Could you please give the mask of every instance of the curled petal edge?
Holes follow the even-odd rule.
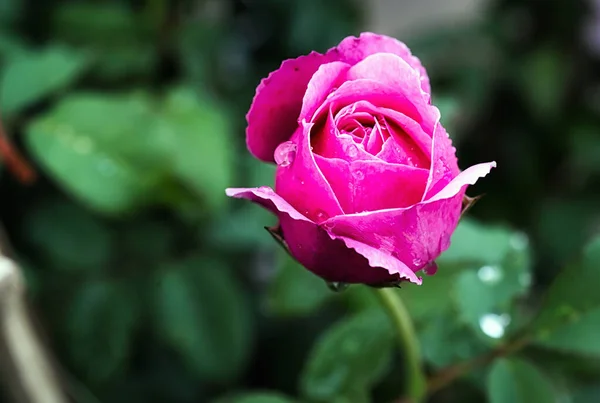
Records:
[[[346,246],[365,258],[371,267],[385,269],[391,274],[398,274],[400,278],[408,280],[419,285],[423,282],[411,269],[398,259],[389,254],[383,253],[375,248],[358,241],[344,237],[337,236],[331,233],[324,227],[315,223],[300,213],[286,201],[269,187],[260,187],[258,188],[230,188],[226,189],[226,195],[230,197],[248,199],[260,205],[275,214],[282,213],[286,214],[293,219],[312,223],[327,233],[332,240],[338,240],[343,241]]]

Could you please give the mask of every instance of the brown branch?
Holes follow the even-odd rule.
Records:
[[[428,380],[427,385],[427,393],[431,395],[447,386],[460,377],[476,368],[490,363],[496,359],[502,357],[509,355],[523,348],[528,344],[528,340],[523,338],[501,346],[483,355],[479,356],[467,361],[452,365],[441,370]]]
[[[4,129],[1,120],[0,122],[0,156],[4,161],[7,168],[22,184],[27,185],[33,183],[36,179],[37,176],[35,171],[23,156],[18,151],[14,146],[8,137]]]

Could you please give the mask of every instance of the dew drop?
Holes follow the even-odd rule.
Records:
[[[432,275],[436,274],[438,267],[436,263],[432,261],[433,262],[428,263],[423,269],[424,274],[431,276]]]
[[[318,223],[319,223],[328,219],[329,217],[327,213],[322,210],[317,210],[315,214]]]
[[[351,158],[355,158],[358,154],[358,150],[355,144],[350,144],[346,146],[345,147],[345,153]]]
[[[291,141],[287,141],[280,144],[276,149],[274,153],[274,157],[275,161],[279,167],[285,167],[290,165],[294,160],[296,156],[297,146]]]
[[[353,176],[358,180],[360,180],[364,179],[364,172],[360,170],[357,170],[353,172]]]
[[[511,320],[510,316],[507,314],[498,315],[498,314],[489,313],[482,316],[479,320],[479,324],[480,328],[484,334],[491,338],[498,339],[504,336],[506,327],[508,326]]]
[[[490,284],[495,284],[499,282],[503,277],[503,273],[500,268],[496,266],[487,265],[480,268],[477,273],[478,277],[483,283]]]
[[[526,234],[522,233],[515,233],[510,239],[510,246],[514,249],[519,250],[523,250],[528,247],[529,241],[529,240]]]

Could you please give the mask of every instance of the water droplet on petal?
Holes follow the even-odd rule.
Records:
[[[360,180],[364,179],[364,175],[363,171],[359,170],[357,170],[353,172],[353,176],[358,180]]]
[[[317,210],[315,214],[317,222],[319,223],[329,218],[328,214],[322,210]]]
[[[489,313],[482,316],[479,320],[479,324],[480,328],[484,334],[491,338],[498,339],[504,336],[506,327],[508,326],[511,320],[510,316],[507,314],[498,315],[498,314]]]
[[[346,154],[351,158],[355,158],[358,154],[358,150],[355,144],[350,144],[344,147],[344,149]]]
[[[478,270],[477,274],[479,278],[483,283],[490,284],[495,284],[499,282],[503,277],[503,273],[500,267],[487,265],[482,267]]]
[[[415,258],[413,261],[413,265],[417,268],[423,267],[424,261],[418,258]]]
[[[274,159],[278,166],[283,167],[289,166],[294,160],[296,156],[297,146],[291,141],[287,141],[280,144],[276,149],[274,153]]]
[[[428,263],[423,269],[423,270],[425,274],[430,276],[436,274],[438,267],[436,263],[432,261],[433,262]]]

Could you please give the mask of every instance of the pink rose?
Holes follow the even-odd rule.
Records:
[[[275,191],[268,187],[226,189],[227,196],[249,199],[276,214],[280,224],[273,232],[281,238],[293,257],[309,270],[328,281],[377,285],[398,282],[405,278],[420,285],[421,279],[414,273],[422,269],[429,274],[434,271],[436,258],[449,247],[450,238],[458,223],[466,187],[489,172],[496,162],[475,165],[461,172],[450,139],[441,124],[439,110],[430,103],[430,85],[425,69],[404,44],[392,38],[364,32],[359,38],[349,37],[323,55],[316,52],[286,61],[259,84],[247,118],[247,145],[250,152],[264,162],[277,162]]]

